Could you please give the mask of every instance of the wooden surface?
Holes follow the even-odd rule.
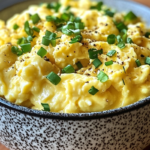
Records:
[[[135,1],[143,4],[150,7],[150,0],[133,0]],[[0,150],[8,150],[6,147],[1,144],[0,145]],[[146,150],[150,150],[150,146],[149,148],[144,149]]]

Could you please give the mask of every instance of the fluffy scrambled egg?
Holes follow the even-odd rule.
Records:
[[[46,107],[49,107],[51,112],[72,113],[76,113],[95,112],[113,109],[125,106],[141,100],[146,97],[150,96],[150,32],[145,26],[144,22],[132,12],[126,13],[118,13],[101,3],[90,2],[89,0],[83,1],[65,0],[61,0],[60,3],[42,4],[38,6],[32,6],[20,14],[17,14],[6,22],[0,20],[0,96],[15,104],[38,110],[46,110]],[[47,51],[42,51],[42,56],[39,51],[42,48]],[[67,65],[72,71],[67,72]],[[47,39],[46,32],[50,31]],[[57,84],[51,80],[56,80],[57,77]],[[49,77],[52,72],[54,77]],[[45,37],[47,40],[42,39]]]

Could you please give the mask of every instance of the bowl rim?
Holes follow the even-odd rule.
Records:
[[[117,116],[122,114],[131,112],[135,110],[137,110],[147,105],[150,105],[150,96],[142,100],[136,102],[127,106],[109,110],[99,112],[83,113],[59,113],[47,112],[38,110],[30,109],[26,107],[20,106],[12,103],[8,101],[3,98],[0,98],[0,107],[4,107],[8,109],[12,110],[25,114],[37,117],[39,117],[51,119],[69,120],[88,120],[104,118],[109,117]],[[148,7],[137,2],[132,1],[128,0],[117,0],[120,1],[124,1],[135,4],[150,10],[149,7]],[[10,5],[7,7],[3,8],[0,12],[8,8],[21,3],[24,3],[30,0],[20,2],[20,0],[17,0],[13,3],[15,4]],[[32,0],[34,1],[36,0]]]
[[[83,113],[59,113],[49,112],[38,110],[36,110],[21,106],[14,104],[8,101],[3,98],[0,98],[0,107],[4,107],[8,109],[13,110],[17,112],[19,112],[23,114],[32,116],[36,117],[52,119],[67,120],[89,120],[105,118],[117,116],[127,113],[130,113],[136,110],[143,108],[148,105],[150,105],[150,96],[142,100],[136,102],[130,105],[124,107],[120,107],[120,108],[103,111],[99,112]]]

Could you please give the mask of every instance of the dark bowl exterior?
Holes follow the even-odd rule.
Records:
[[[0,99],[0,142],[5,145],[12,150],[142,150],[150,144],[150,96],[148,98],[126,107],[108,111],[94,113],[78,114],[69,114],[49,113],[41,111],[33,110],[23,107],[12,104],[8,102],[3,99]],[[118,0],[112,1],[108,0],[104,0],[106,4],[116,8],[120,11],[125,11],[132,10],[138,15],[142,16],[144,20],[148,20],[147,24],[150,25],[149,14],[150,16],[150,10],[146,7],[133,2],[122,0]],[[32,0],[17,5],[4,10],[0,12],[2,19],[8,19],[12,14],[22,10],[32,3],[39,3],[41,0]]]
[[[80,120],[66,120],[45,118],[27,114],[8,108],[0,104],[0,141],[5,145],[12,150],[142,150],[150,144],[150,103],[140,108],[114,116],[103,117],[98,119]]]

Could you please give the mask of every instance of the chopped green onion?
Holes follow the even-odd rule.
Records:
[[[30,52],[32,48],[31,45],[31,43],[28,43],[20,45],[21,49],[22,49],[23,53]]]
[[[74,22],[81,22],[81,19],[79,17],[75,17]]]
[[[70,30],[62,28],[62,33],[63,33],[70,36],[71,35],[73,35],[73,32]]]
[[[63,10],[67,11],[72,7],[70,6],[68,6]]]
[[[107,74],[106,74],[102,71],[100,71],[100,72],[97,77],[98,77],[98,81],[99,80],[103,83],[107,81],[109,78]]]
[[[145,37],[149,38],[150,36],[150,32],[146,32]]]
[[[125,67],[123,66],[124,73],[126,73]]]
[[[72,44],[77,42],[81,42],[82,38],[82,36],[81,35],[77,35],[76,37],[71,40],[72,41],[68,43]]]
[[[27,20],[24,25],[24,29],[27,34],[32,36],[33,34],[33,30],[30,28],[29,23]]]
[[[112,65],[113,63],[112,59],[111,61],[105,62],[105,65],[108,66]]]
[[[45,36],[49,38],[52,33],[53,32],[51,32],[47,30],[46,31]]]
[[[117,35],[116,39],[117,37],[117,41],[118,43],[123,42],[123,38],[122,40],[121,35]]]
[[[125,21],[131,21],[137,19],[137,16],[131,11],[125,15],[124,18]]]
[[[92,95],[94,95],[100,90],[96,89],[93,85],[89,91],[88,92]]]
[[[49,46],[50,42],[50,41],[45,35],[42,39],[42,44],[46,46]]]
[[[137,66],[138,67],[142,66],[141,65],[140,61],[138,59],[135,61]]]
[[[40,31],[41,30],[37,27],[33,27],[32,29],[37,32],[39,33]]]
[[[46,16],[46,21],[50,22],[54,21],[54,20],[53,16]]]
[[[101,49],[96,52],[101,55],[102,53],[103,55],[103,49]]]
[[[50,42],[53,47],[57,46],[56,45],[56,40],[51,40]]]
[[[18,56],[22,55],[23,53],[18,47],[14,46],[12,46],[11,49],[12,53],[16,54]]]
[[[122,79],[124,86],[125,84],[125,83],[123,79]]]
[[[66,13],[64,13],[61,15],[61,19],[65,21],[69,21],[70,17],[70,15]]]
[[[114,54],[115,56],[116,50],[112,50],[108,52],[107,55],[108,56],[112,57]]]
[[[124,42],[120,42],[116,45],[121,49],[125,48],[125,46],[126,46]]]
[[[83,68],[83,66],[79,60],[76,64],[78,68],[79,69]]]
[[[146,57],[145,63],[149,65],[150,65],[150,57]]]
[[[23,38],[18,39],[17,44],[19,45],[28,43],[28,42],[27,38],[23,37]]]
[[[116,40],[116,35],[112,34],[107,37],[107,42],[110,44],[114,44]]]
[[[46,78],[53,84],[56,85],[61,81],[61,79],[56,73],[52,72],[48,75],[47,76]]]
[[[49,104],[45,103],[41,103],[42,107],[43,105],[44,111],[46,111],[50,112],[50,109]]]
[[[57,35],[55,34],[57,33],[51,33],[50,37],[49,35],[49,40],[56,40]]]
[[[93,62],[93,65],[96,67],[94,68],[98,68],[102,63],[97,57]]]
[[[116,25],[117,29],[121,32],[124,28],[125,29],[127,30],[127,26],[122,22],[118,23],[116,23]]]
[[[96,9],[100,11],[102,9],[103,3],[104,2],[98,2],[97,5],[89,7],[91,8],[89,9]]]
[[[126,44],[127,38],[127,31],[128,30],[124,29],[120,31],[122,32],[120,34],[122,38],[123,42],[125,42]]]
[[[72,30],[70,29],[71,34],[76,35],[81,35],[81,33],[80,29]]]
[[[16,30],[20,27],[16,24],[14,24],[13,29]]]
[[[56,11],[54,12],[58,12],[61,6],[61,4],[57,2],[54,2],[47,5],[48,10],[49,9],[54,9]]]
[[[57,26],[58,26],[63,23],[62,19],[59,18],[54,16],[46,16],[46,21],[50,22],[54,22],[56,25]]]
[[[67,66],[63,69],[62,70],[63,73],[74,73],[75,71],[75,70],[72,65],[69,65]]]
[[[35,24],[37,23],[41,20],[38,14],[35,14],[31,16],[31,19],[34,25]]]
[[[133,42],[131,38],[127,38],[127,42],[128,44],[132,44]]]
[[[98,55],[97,49],[91,48],[93,49],[89,49],[88,51],[90,60],[91,59],[95,59],[99,56]]]
[[[27,38],[28,43],[29,42],[33,41],[33,39],[31,35],[30,34]]]
[[[84,29],[85,27],[84,23],[82,22],[75,22],[75,29]]]
[[[46,51],[42,46],[37,53],[39,56],[43,58],[47,53],[47,49]]]
[[[111,11],[108,9],[106,10],[105,11],[105,15],[112,17],[113,17],[115,13]]]

